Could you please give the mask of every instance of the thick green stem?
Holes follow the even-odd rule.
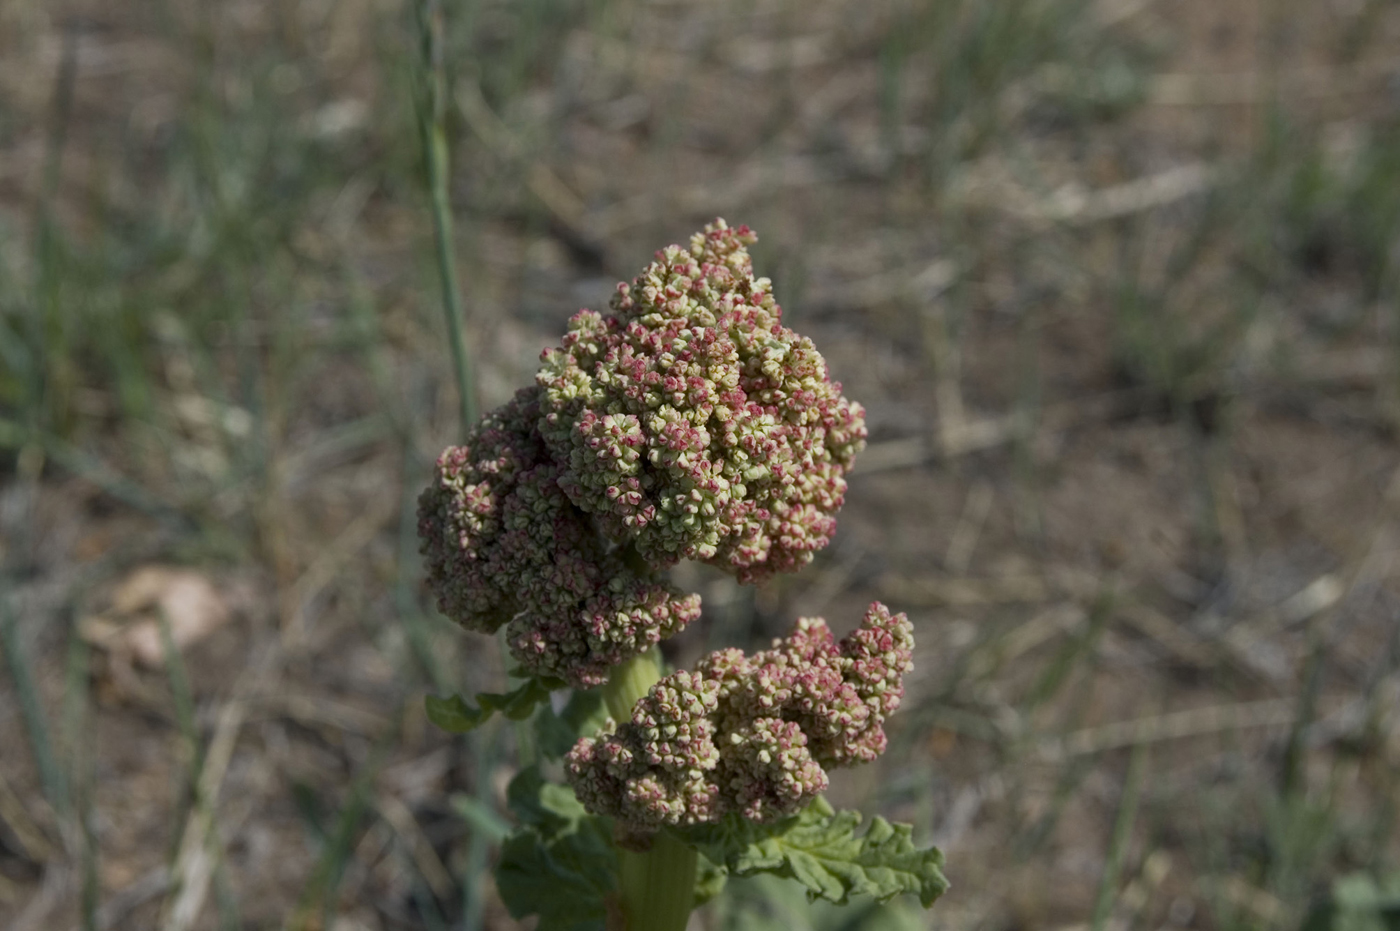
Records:
[[[694,903],[694,887],[697,865],[697,851],[663,832],[646,838],[650,845],[645,851],[619,848],[619,926],[608,931],[683,931]],[[610,714],[618,723],[630,720],[633,706],[661,676],[656,651],[650,651],[616,667],[602,693]]]
[[[610,715],[620,724],[630,720],[633,707],[660,678],[660,670],[653,651],[648,651],[625,662],[614,668],[607,683],[603,686],[603,696]]]
[[[626,922],[625,931],[684,931],[694,904],[694,889],[697,865],[697,851],[663,831],[654,836],[649,850],[642,852],[619,849],[621,909]]]

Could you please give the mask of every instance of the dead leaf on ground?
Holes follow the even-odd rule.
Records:
[[[161,629],[162,617],[169,626],[170,638],[176,649],[181,651],[203,639],[228,622],[233,613],[229,598],[205,575],[195,570],[162,566],[146,566],[134,571],[114,590],[109,613],[86,618],[81,625],[82,635],[89,643],[132,660],[145,668],[157,668],[164,664],[165,651]]]

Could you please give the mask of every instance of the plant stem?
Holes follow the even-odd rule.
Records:
[[[69,795],[66,777],[55,756],[49,738],[49,729],[38,688],[32,675],[34,666],[21,639],[16,618],[10,607],[6,593],[0,591],[0,651],[3,655],[14,683],[21,717],[29,736],[44,795],[56,813],[66,817],[69,806]]]
[[[1110,843],[1108,859],[1104,869],[1090,924],[1092,931],[1102,931],[1108,924],[1116,899],[1118,880],[1126,854],[1137,812],[1148,753],[1148,743],[1141,743],[1135,749],[1131,760]]]
[[[427,179],[430,192],[436,244],[436,253],[444,310],[446,316],[459,396],[462,430],[464,435],[476,422],[475,394],[463,323],[463,311],[454,259],[452,218],[449,194],[449,156],[445,124],[445,115],[447,98],[443,42],[443,13],[440,0],[420,0],[417,7],[421,32],[423,64],[422,89],[417,106]]]
[[[633,707],[636,703],[660,677],[660,670],[653,651],[648,651],[615,667],[603,689],[603,696],[610,715],[620,724],[630,720]]]
[[[663,831],[653,837],[650,849],[642,853],[623,849],[618,851],[621,903],[626,922],[625,931],[684,931],[694,904],[694,888],[697,864],[697,851]]]
[[[641,851],[619,848],[619,886],[622,926],[609,931],[683,931],[694,903],[694,887],[697,865],[697,851],[664,832],[651,836],[649,849]],[[633,706],[660,677],[659,662],[654,649],[616,667],[604,688],[603,695],[610,715],[618,722],[630,721]]]

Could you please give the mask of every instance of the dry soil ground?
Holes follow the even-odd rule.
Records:
[[[752,591],[693,570],[679,575],[706,595],[706,617],[670,650],[682,662],[717,644],[756,645],[807,613],[848,629],[875,597],[909,613],[918,627],[917,674],[882,763],[837,779],[836,800],[904,820],[945,849],[954,890],[930,912],[871,912],[849,926],[1027,929],[1295,928],[1340,879],[1394,883],[1400,864],[1400,578],[1400,9],[1386,0],[476,0],[447,10],[456,252],[481,403],[506,399],[579,306],[600,307],[616,282],[717,214],[758,230],[758,271],[773,278],[788,324],[813,339],[872,427],[833,545],[807,572]],[[418,54],[411,8],[394,0],[5,1],[0,11],[0,601],[0,925],[10,928],[512,928],[487,875],[516,737],[508,727],[450,739],[424,720],[424,692],[504,684],[497,645],[438,620],[418,582],[412,505],[434,455],[459,432],[412,104]],[[840,926],[762,887],[710,927]]]

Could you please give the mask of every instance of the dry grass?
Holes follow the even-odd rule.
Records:
[[[757,258],[796,329],[812,337],[870,418],[872,444],[853,479],[837,543],[807,572],[754,592],[686,569],[707,600],[705,620],[673,646],[675,658],[777,634],[800,612],[849,626],[873,597],[909,612],[919,627],[918,677],[882,765],[838,778],[836,800],[885,811],[946,848],[954,890],[929,915],[864,915],[857,926],[1040,929],[1294,928],[1336,876],[1400,868],[1400,632],[1395,556],[1400,535],[1400,123],[1395,99],[1398,10],[1379,0],[948,0],[484,1],[448,8],[453,195],[469,333],[483,406],[507,398],[578,305],[597,306],[656,249],[718,214],[758,229]],[[0,613],[0,925],[21,928],[511,928],[486,876],[515,745],[508,727],[451,740],[424,721],[424,691],[503,684],[496,646],[436,619],[417,580],[412,501],[458,418],[411,103],[415,54],[411,11],[389,0],[130,4],[13,0],[0,7]],[[133,572],[162,564],[191,568],[213,600],[131,596]],[[782,927],[838,925],[768,890],[709,923],[737,927],[766,899]]]

